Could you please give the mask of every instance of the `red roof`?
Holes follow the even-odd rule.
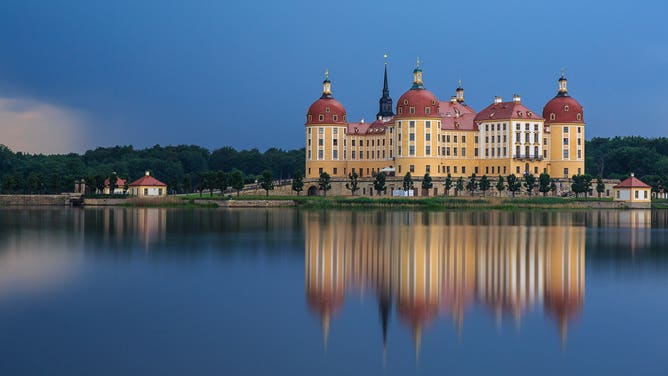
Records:
[[[474,121],[476,114],[472,108],[465,104],[458,102],[449,101],[449,102],[442,101],[440,104],[441,126],[442,130],[478,130],[478,128]]]
[[[435,95],[428,90],[424,89],[410,89],[400,97],[397,103],[397,113],[396,118],[435,117],[433,118],[439,117],[439,102]],[[411,113],[410,108],[414,108],[413,113]],[[430,113],[426,113],[428,107]]]
[[[384,122],[381,120],[377,120],[372,123],[358,122],[348,123],[347,134],[350,135],[369,135],[384,134],[386,130],[386,124],[391,124],[394,122],[391,120]]]
[[[145,175],[140,178],[129,184],[130,187],[139,186],[160,187],[166,187],[167,185],[149,175]]]
[[[543,110],[543,116],[546,120],[547,123],[577,123],[584,124],[583,107],[574,99],[566,94],[564,95],[558,95],[549,101],[545,106]],[[551,120],[553,114],[555,120]]]
[[[619,184],[614,186],[613,188],[651,188],[651,187],[635,177],[636,176],[631,176]]]
[[[307,114],[307,120],[306,124],[345,124],[345,120],[346,112],[344,106],[337,100],[333,98],[323,97],[315,101],[309,108]],[[320,115],[323,115],[323,120],[320,120]],[[334,115],[338,116],[334,121]],[[309,121],[309,116],[311,117]]]
[[[125,186],[126,182],[124,179],[118,178],[117,177],[116,183],[116,187],[121,187]],[[104,180],[104,186],[109,188],[110,182],[109,178],[108,178]]]
[[[512,101],[508,102],[493,103],[478,113],[475,119],[476,122],[499,120],[544,120],[540,116],[520,103]]]

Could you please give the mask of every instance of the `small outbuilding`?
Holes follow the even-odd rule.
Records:
[[[141,197],[162,197],[167,195],[167,185],[164,183],[151,176],[149,171],[146,171],[145,175],[129,184],[129,193],[134,196]]]
[[[124,187],[126,186],[126,182],[124,179],[117,177],[115,187],[113,193],[114,194],[124,194]],[[104,185],[103,194],[108,195],[110,194],[110,179],[108,178],[104,180]]]
[[[637,178],[632,173],[630,177],[613,187],[613,201],[622,201],[630,203],[637,207],[651,207],[651,187]]]

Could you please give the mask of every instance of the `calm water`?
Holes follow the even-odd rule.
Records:
[[[543,374],[668,375],[668,211],[513,212],[303,211],[290,209],[218,210],[142,209],[20,209],[0,209],[0,375],[271,375]]]

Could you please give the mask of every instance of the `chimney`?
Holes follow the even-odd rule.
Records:
[[[518,94],[514,94],[513,97],[513,102],[517,104],[521,103],[521,98]]]
[[[150,173],[147,169],[145,172],[145,176],[150,176]]]
[[[456,96],[451,96],[450,101],[452,103],[456,103],[457,101],[458,103],[457,98]]]
[[[499,96],[495,96],[494,99],[494,104],[498,104],[502,102],[502,98]]]

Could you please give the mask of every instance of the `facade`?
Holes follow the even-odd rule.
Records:
[[[613,201],[622,201],[630,203],[643,204],[651,205],[651,187],[635,177],[633,172],[630,177],[613,187]]]
[[[158,180],[151,176],[149,171],[146,171],[145,175],[142,177],[129,184],[129,191],[131,195],[139,197],[162,197],[167,195],[167,185]]]
[[[305,124],[306,140],[306,178],[318,178],[324,171],[334,179],[345,179],[352,171],[363,177],[372,177],[382,170],[390,175],[402,176],[408,172],[419,177],[427,173],[434,177],[467,177],[473,174],[492,176],[529,173],[534,174],[547,173],[556,178],[568,178],[573,175],[584,173],[584,146],[585,126],[582,107],[567,91],[567,80],[563,72],[559,79],[557,95],[546,103],[542,115],[522,105],[520,95],[514,95],[512,101],[505,102],[499,97],[478,113],[466,104],[461,81],[449,101],[441,101],[423,84],[423,74],[419,61],[413,72],[413,82],[411,88],[400,96],[393,110],[387,82],[387,65],[385,65],[383,89],[376,120],[372,122],[349,122],[343,105],[333,97],[329,77],[327,73],[323,85],[322,96],[309,107]]]

